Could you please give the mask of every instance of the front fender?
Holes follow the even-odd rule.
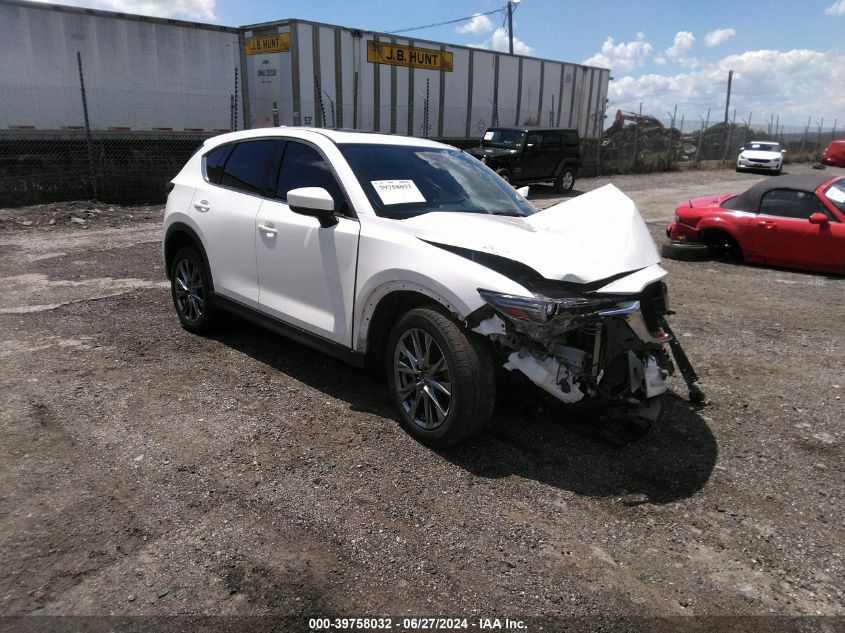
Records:
[[[733,224],[719,217],[708,217],[700,220],[696,227],[699,235],[702,231],[711,230],[717,230],[728,235],[739,244],[740,242],[740,237],[736,228]]]
[[[395,221],[378,218],[362,217],[354,315],[355,333],[353,341],[355,351],[362,351],[366,349],[370,323],[380,301],[393,292],[411,291],[424,295],[439,303],[459,320],[463,320],[471,313],[485,304],[478,293],[478,287],[518,295],[531,295],[530,291],[515,281],[489,268],[417,238]]]

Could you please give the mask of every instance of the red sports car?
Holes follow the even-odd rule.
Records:
[[[845,167],[845,140],[833,140],[828,146],[823,153],[821,163],[828,165],[841,167]]]
[[[703,259],[710,250],[721,248],[752,263],[841,274],[845,274],[845,178],[813,175],[788,175],[765,179],[740,194],[728,194],[694,199],[676,208],[674,219],[667,227],[667,234],[671,241],[664,245],[663,256],[676,259]]]

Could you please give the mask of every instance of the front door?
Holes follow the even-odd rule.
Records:
[[[754,247],[766,264],[776,265],[831,269],[834,256],[836,235],[840,229],[840,225],[813,192],[798,191],[785,189],[776,189],[766,193],[761,200],[759,214],[750,223]],[[829,225],[810,224],[809,217],[814,213],[824,213],[832,221]]]
[[[352,317],[360,224],[353,218],[345,196],[325,158],[315,147],[303,142],[287,140],[276,191],[277,200],[264,200],[253,225],[257,238],[257,256],[259,287],[259,307],[262,312],[333,342],[348,347],[352,346]],[[322,229],[317,219],[292,212],[286,202],[287,191],[301,187],[323,187],[334,197],[338,224]]]

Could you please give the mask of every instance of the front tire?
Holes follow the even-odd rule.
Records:
[[[477,339],[440,311],[426,306],[409,311],[399,318],[390,334],[385,353],[390,394],[399,414],[401,423],[406,432],[421,442],[433,446],[445,446],[459,442],[479,432],[491,416],[495,399],[495,381],[490,353],[483,341]]]
[[[204,333],[212,330],[216,317],[216,312],[211,299],[211,289],[210,276],[206,268],[204,261],[195,247],[187,246],[178,250],[174,257],[170,272],[172,300],[181,324],[186,330],[196,333]]]
[[[570,168],[564,168],[555,181],[555,187],[556,191],[564,193],[570,192],[573,189],[575,181],[575,176],[574,171]]]
[[[708,246],[702,243],[696,242],[670,242],[663,243],[661,250],[661,254],[664,258],[682,261],[702,261],[708,259],[710,254],[710,250]]]
[[[506,182],[512,185],[510,172],[506,169],[499,169],[495,172]]]

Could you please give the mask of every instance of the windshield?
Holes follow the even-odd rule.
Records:
[[[841,179],[833,184],[824,191],[825,195],[838,210],[845,213],[845,179]]]
[[[378,216],[396,219],[403,219],[434,211],[477,213],[518,216],[531,215],[536,211],[533,206],[491,170],[475,158],[457,149],[447,148],[362,144],[340,144],[340,149],[365,192]]]
[[[780,152],[781,148],[779,144],[775,143],[751,143],[745,147],[745,151],[759,151],[776,152]]]
[[[525,132],[517,130],[487,130],[482,140],[482,146],[489,146],[513,149],[517,149],[521,147],[525,136]]]

